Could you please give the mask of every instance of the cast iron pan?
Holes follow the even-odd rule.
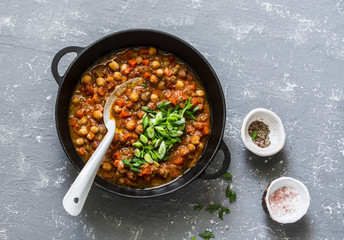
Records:
[[[69,132],[68,123],[68,112],[69,104],[73,91],[83,72],[97,60],[114,51],[119,49],[140,46],[153,46],[164,51],[172,53],[191,67],[199,77],[203,85],[206,90],[211,107],[212,116],[211,131],[202,156],[197,163],[180,177],[169,183],[156,188],[140,189],[127,188],[115,185],[97,176],[95,180],[96,184],[113,193],[123,196],[137,198],[147,198],[166,194],[174,191],[184,186],[197,178],[206,179],[214,179],[223,175],[228,169],[230,162],[230,153],[222,138],[225,127],[226,114],[225,101],[222,89],[218,79],[213,69],[204,57],[194,48],[189,44],[182,40],[170,34],[154,30],[142,29],[134,29],[115,33],[102,38],[87,47],[70,46],[63,49],[58,52],[53,59],[51,68],[53,76],[59,86],[56,103],[55,116],[57,130],[59,138],[65,152],[71,161],[79,171],[83,168],[84,164],[74,148]],[[220,170],[212,174],[205,173],[205,170],[217,152],[220,148],[224,153],[224,160]],[[64,75],[60,76],[58,72],[58,64],[61,58],[66,54],[74,51],[77,55],[66,71]]]

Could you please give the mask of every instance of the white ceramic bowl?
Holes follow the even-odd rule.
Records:
[[[264,194],[263,201],[265,202],[265,206],[271,218],[276,222],[284,224],[293,223],[301,219],[307,212],[310,205],[310,196],[307,187],[300,181],[290,177],[281,177],[271,182],[267,188]],[[278,216],[274,214],[271,208],[271,204],[269,201],[269,196],[273,194],[277,189],[284,187],[289,187],[287,186],[293,187],[298,194],[299,195],[299,199],[296,210],[294,213],[282,216]]]
[[[262,157],[271,156],[277,153],[282,149],[285,144],[286,136],[283,124],[280,118],[276,114],[269,110],[262,108],[256,108],[247,115],[243,121],[241,131],[241,137],[244,144],[248,150],[257,155]],[[250,124],[255,121],[261,121],[268,125],[270,132],[269,136],[271,144],[268,147],[264,148],[259,147],[253,142],[251,137],[249,136],[248,129]]]

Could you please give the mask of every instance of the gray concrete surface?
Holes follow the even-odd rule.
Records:
[[[214,233],[217,239],[344,239],[344,192],[343,188],[344,164],[344,2],[340,0],[297,0],[215,1],[196,0],[160,1],[154,0],[138,1],[56,1],[46,0],[26,1],[0,1],[0,101],[1,105],[0,130],[0,239],[189,239],[208,229]],[[195,47],[209,60],[219,77],[226,96],[227,108],[227,122],[224,140],[228,145],[232,154],[231,172],[234,176],[232,181],[221,179],[209,181],[198,180],[176,192],[156,199],[138,200],[117,197],[94,186],[82,214],[77,217],[68,216],[62,207],[62,198],[77,175],[76,171],[63,152],[55,129],[54,114],[55,101],[58,88],[50,72],[50,64],[55,53],[62,48],[72,45],[85,46],[107,34],[130,28],[150,28],[165,31],[184,39]],[[309,189],[312,200],[308,214],[299,222],[291,225],[280,225],[271,221],[261,208],[261,197],[264,189],[270,181],[281,176],[291,176],[303,181]],[[239,130],[244,117],[252,108],[265,107],[277,113],[285,124],[287,140],[284,150],[272,158],[259,158],[247,151],[240,139]],[[193,204],[222,203],[232,210],[222,221],[214,214],[193,211]],[[225,197],[225,188],[229,184],[237,194],[237,202],[229,204]],[[62,72],[73,58],[72,54],[64,58],[60,68]]]

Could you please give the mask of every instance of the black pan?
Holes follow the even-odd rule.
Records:
[[[137,189],[127,188],[115,185],[97,176],[95,180],[96,184],[113,193],[127,197],[140,198],[146,198],[166,194],[174,191],[184,186],[197,178],[208,179],[214,179],[223,175],[228,169],[230,162],[230,153],[222,138],[225,127],[226,114],[225,101],[222,89],[219,81],[213,69],[204,57],[194,48],[189,44],[182,40],[170,34],[154,30],[140,29],[117,32],[102,38],[87,47],[79,47],[73,46],[64,48],[57,53],[53,59],[51,69],[54,77],[59,86],[56,103],[55,116],[57,130],[60,141],[65,152],[70,160],[79,171],[83,168],[84,164],[74,148],[70,135],[68,125],[68,114],[69,104],[73,91],[83,72],[97,60],[114,51],[119,49],[140,46],[153,46],[164,51],[172,53],[191,67],[199,77],[203,85],[207,92],[212,114],[211,132],[204,150],[203,154],[197,163],[190,169],[177,179],[167,184],[158,187],[145,189]],[[205,173],[206,168],[217,152],[220,148],[224,153],[224,160],[220,170],[212,174]],[[77,55],[63,76],[60,76],[58,72],[58,64],[61,58],[66,54],[74,51]]]

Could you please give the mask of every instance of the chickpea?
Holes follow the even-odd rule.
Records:
[[[99,87],[97,90],[98,95],[103,96],[105,95],[106,91],[104,87]]]
[[[118,80],[116,81],[121,80],[122,76],[122,74],[120,72],[116,71],[113,75],[114,80]]]
[[[129,66],[128,64],[122,64],[120,68],[123,73],[123,70],[127,69]]]
[[[115,104],[114,108],[113,108],[116,113],[120,113],[122,110],[122,108],[120,106],[116,105]]]
[[[150,82],[154,84],[156,84],[158,81],[158,79],[156,75],[152,74],[150,77]]]
[[[105,80],[104,78],[97,78],[96,80],[96,84],[99,86],[104,86],[106,81]]]
[[[102,167],[105,171],[110,171],[112,167],[110,163],[104,163]]]
[[[119,64],[115,61],[113,61],[109,63],[109,66],[112,70],[117,71],[119,68]]]
[[[158,77],[159,77],[163,76],[164,72],[163,73],[163,69],[160,68],[155,71],[157,72],[155,72]]]
[[[202,90],[197,90],[196,92],[197,96],[202,97],[204,97],[205,96],[205,92]]]
[[[189,153],[189,152],[188,148],[184,147],[181,147],[179,150],[179,155],[183,157],[187,156]]]
[[[161,89],[165,89],[165,85],[163,81],[160,81],[158,85],[158,88]]]
[[[138,101],[139,97],[138,93],[136,92],[132,92],[129,97],[131,101],[135,102]]]
[[[184,84],[182,80],[178,80],[176,83],[175,87],[178,89],[183,89],[184,88]]]
[[[196,145],[200,143],[200,136],[196,135],[195,135],[190,139],[192,140],[190,140],[192,144]]]
[[[106,81],[110,83],[113,83],[114,82],[114,78],[112,76],[108,76],[110,77],[107,77]]]
[[[158,95],[153,93],[152,95],[151,93],[151,97],[150,97],[152,102],[157,102],[159,98]]]
[[[87,135],[88,133],[88,131],[86,127],[83,127],[79,129],[78,134],[78,135],[83,136]]]
[[[138,56],[136,59],[137,64],[140,64],[142,61],[143,60],[141,56]]]
[[[191,144],[187,144],[189,145],[187,147],[190,152],[191,152],[195,151],[196,147],[195,149],[195,145]]]
[[[82,117],[79,121],[79,124],[84,125],[87,123],[87,117],[86,116]]]
[[[134,130],[136,126],[136,125],[135,121],[131,120],[129,120],[126,124],[126,129],[129,130]]]
[[[83,84],[90,83],[92,79],[93,78],[89,75],[87,74],[83,76],[81,80],[81,81]]]
[[[140,123],[139,126],[138,124],[135,130],[136,133],[139,134],[143,133],[143,127]]]
[[[72,100],[72,103],[76,105],[80,103],[80,97],[78,96],[74,96]]]
[[[91,129],[90,129],[93,134],[97,134],[99,132],[99,128],[96,126],[92,126]]]
[[[151,56],[155,55],[157,52],[156,48],[152,47],[151,46],[148,50],[148,54]]]
[[[153,61],[151,64],[152,68],[156,69],[160,67],[160,63],[157,61]]]
[[[77,138],[75,142],[77,146],[82,146],[84,143],[84,139],[82,138],[78,138],[78,140]]]
[[[93,112],[93,118],[94,118],[99,121],[103,118],[103,113],[99,110],[97,110]]]

